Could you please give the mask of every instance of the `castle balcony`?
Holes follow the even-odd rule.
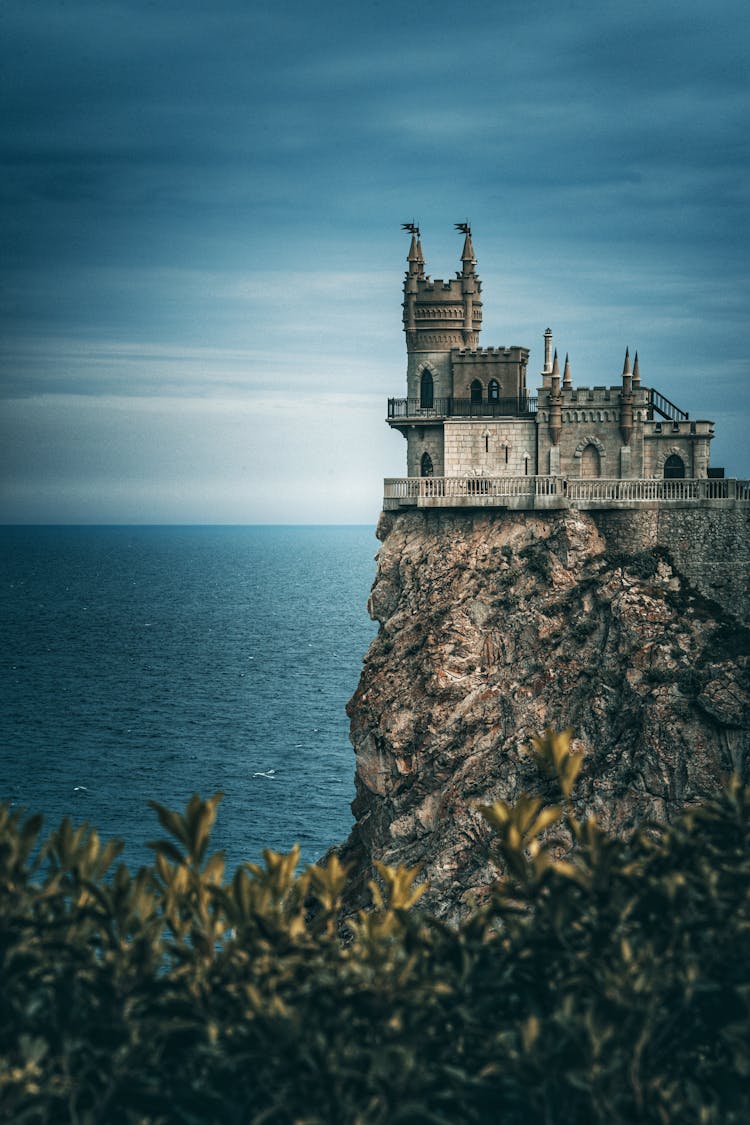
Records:
[[[750,481],[731,479],[616,479],[588,478],[572,479],[554,476],[491,477],[463,477],[387,478],[384,482],[384,510],[396,510],[407,507],[432,508],[451,508],[482,507],[521,510],[574,508],[584,510],[677,507],[725,507],[750,506]]]
[[[422,400],[415,398],[389,398],[387,420],[392,426],[404,423],[440,420],[453,417],[468,418],[528,418],[536,415],[538,402],[536,396],[523,395],[518,397],[479,401],[454,397],[434,398],[430,405],[423,404]]]

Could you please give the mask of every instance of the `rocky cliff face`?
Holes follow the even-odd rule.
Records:
[[[628,556],[614,550],[603,515],[411,511],[382,515],[377,535],[382,541],[369,610],[381,628],[368,653],[359,685],[348,707],[356,759],[355,828],[339,853],[355,867],[351,902],[361,901],[374,859],[420,866],[430,888],[424,903],[442,917],[457,918],[492,879],[483,852],[485,825],[473,806],[545,785],[520,747],[547,727],[572,728],[587,758],[576,792],[581,808],[595,813],[605,827],[622,833],[644,818],[668,819],[683,803],[716,791],[723,776],[736,769],[750,781],[750,630],[691,588],[661,548]]]

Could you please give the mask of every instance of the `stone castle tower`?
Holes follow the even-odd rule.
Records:
[[[456,224],[464,235],[460,271],[450,281],[432,280],[426,273],[419,228],[405,223],[411,235],[404,286],[403,317],[407,349],[407,396],[389,400],[387,422],[407,438],[407,477],[447,481],[442,493],[458,496],[461,490],[447,482],[550,477],[554,494],[561,492],[556,483],[578,480],[701,480],[722,475],[721,470],[709,471],[709,450],[714,428],[710,420],[695,421],[655,389],[642,385],[637,353],[632,362],[628,351],[618,382],[588,387],[575,387],[567,355],[562,373],[550,328],[544,334],[544,361],[538,393],[530,396],[527,389],[528,348],[517,346],[481,348],[478,343],[482,320],[482,289],[469,224]],[[467,485],[467,494],[482,495],[494,490]]]

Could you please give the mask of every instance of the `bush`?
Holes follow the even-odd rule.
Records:
[[[750,1117],[747,1083],[750,979],[750,793],[733,781],[719,800],[686,811],[673,827],[646,826],[623,842],[575,815],[570,797],[580,762],[565,735],[548,734],[534,742],[533,753],[562,789],[556,806],[525,794],[513,806],[500,801],[482,810],[493,831],[492,858],[506,872],[480,907],[456,929],[418,911],[416,871],[380,867],[371,909],[341,923],[341,901],[347,875],[335,857],[296,875],[297,854],[265,853],[264,865],[245,864],[225,881],[222,857],[207,850],[219,799],[192,799],[183,815],[153,805],[166,836],[154,844],[154,864],[131,875],[122,865],[109,875],[120,845],[102,844],[94,830],[64,822],[33,859],[41,821],[0,810],[0,1117],[18,1122],[429,1123],[746,1122]]]

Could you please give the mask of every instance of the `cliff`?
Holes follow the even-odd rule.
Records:
[[[572,728],[587,757],[576,792],[582,810],[594,812],[606,828],[623,833],[645,817],[668,821],[684,803],[714,792],[733,769],[750,782],[750,632],[736,615],[698,591],[658,542],[642,550],[637,536],[624,534],[623,513],[580,513],[494,513],[415,511],[382,514],[377,535],[382,540],[369,609],[381,627],[367,654],[359,686],[348,707],[356,759],[355,827],[339,854],[354,867],[350,904],[362,902],[374,860],[419,866],[430,888],[423,902],[443,918],[458,918],[494,877],[484,855],[485,826],[474,805],[545,785],[521,747],[545,727]],[[736,602],[737,581],[716,589],[730,589]],[[623,541],[640,548],[623,554]]]

